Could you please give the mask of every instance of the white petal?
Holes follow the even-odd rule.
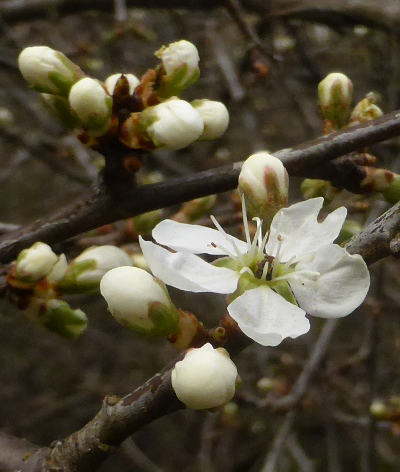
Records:
[[[326,318],[334,318],[346,316],[356,309],[363,301],[368,291],[370,283],[369,271],[363,258],[358,255],[351,255],[343,248],[333,244],[319,249],[316,253],[307,256],[297,264],[296,271],[305,270],[318,271],[321,275],[314,281],[299,274],[298,278],[289,282],[299,304],[308,314]]]
[[[238,324],[241,330],[249,337],[260,344],[267,346],[276,346],[286,337],[295,338],[309,331],[310,325],[308,320],[305,316],[304,310],[289,302],[265,285],[258,288],[246,291],[244,294],[234,300],[228,307],[228,311],[230,315]]]
[[[274,256],[278,242],[278,235],[280,235],[282,242],[280,253],[280,259],[283,263],[295,256],[297,261],[306,254],[314,252],[319,248],[332,243],[338,235],[345,220],[347,212],[346,208],[340,207],[328,215],[322,223],[317,222],[318,215],[323,203],[323,197],[318,197],[294,204],[287,208],[281,209],[275,216],[271,224],[270,235],[266,248],[267,254]]]
[[[233,240],[240,253],[247,253],[247,243],[229,235],[227,239],[221,232],[214,229],[198,225],[180,223],[175,221],[166,219],[160,222],[153,230],[152,235],[158,243],[169,247],[177,251],[186,251],[195,254],[199,254],[204,253],[214,255],[226,255],[226,251],[213,247],[211,243],[222,246],[232,253],[236,255],[235,249],[233,246]]]
[[[204,261],[199,257],[189,253],[179,252],[173,253],[164,248],[153,243],[140,238],[139,242],[145,258],[148,265],[153,274],[167,284],[182,290],[197,292],[232,293],[236,289],[239,276],[237,272],[229,269],[217,267]]]

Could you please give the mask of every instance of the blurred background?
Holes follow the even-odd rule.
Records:
[[[28,45],[47,45],[63,52],[91,76],[103,80],[115,72],[130,72],[140,77],[148,68],[157,65],[154,53],[161,45],[184,38],[194,43],[200,52],[201,79],[183,94],[184,99],[209,98],[224,101],[230,112],[230,127],[222,139],[209,143],[197,143],[181,151],[158,151],[147,157],[141,172],[144,180],[150,172],[159,171],[165,179],[241,160],[259,149],[273,151],[298,144],[322,134],[322,123],[317,110],[317,85],[329,72],[343,72],[353,80],[355,103],[374,90],[384,113],[399,108],[400,92],[400,3],[396,0],[344,0],[328,1],[242,0],[239,21],[231,15],[233,2],[160,2],[137,8],[121,0],[107,2],[83,2],[75,10],[69,1],[0,0],[0,227],[1,233],[52,213],[81,195],[96,181],[102,157],[86,149],[46,111],[37,93],[29,90],[15,65],[20,51]],[[376,263],[372,270],[373,284],[364,306],[338,324],[322,368],[317,371],[305,397],[294,414],[291,431],[274,468],[278,472],[400,471],[400,382],[399,269],[394,259]],[[116,323],[106,311],[106,304],[100,297],[70,297],[69,302],[87,312],[91,323],[79,340],[70,342],[28,321],[13,305],[2,299],[0,309],[0,429],[44,446],[80,428],[96,413],[105,394],[124,395],[138,386],[176,356],[176,350],[165,341],[146,339],[129,333]],[[313,319],[311,333],[298,339],[285,341],[278,348],[248,347],[236,360],[242,382],[233,403],[215,412],[181,411],[145,427],[124,443],[118,452],[101,466],[101,472],[156,471],[271,471],[265,467],[286,414],[266,406],[265,398],[285,396],[304,367],[323,325],[323,320]],[[193,309],[209,328],[217,323],[225,307],[223,297],[170,291],[178,307]],[[336,205],[347,202],[356,220],[362,224],[377,217],[388,205],[377,195],[361,200],[343,191],[337,196]],[[373,147],[379,166],[400,171],[398,138]],[[230,194],[220,195],[212,213],[223,217],[234,211]],[[94,239],[77,238],[64,248],[71,258]],[[291,179],[291,200],[301,199],[300,179]],[[251,27],[262,47],[255,45],[249,34],[242,31]],[[38,15],[29,8],[34,4],[44,4]],[[387,413],[376,416],[378,406]],[[165,216],[180,209],[166,209]]]

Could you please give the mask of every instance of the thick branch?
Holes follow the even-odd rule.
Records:
[[[359,234],[354,237],[347,243],[346,247],[349,252],[353,254],[361,254],[368,264],[371,264],[382,258],[390,255],[399,256],[400,252],[398,235],[400,231],[400,201],[375,220],[369,225]]]
[[[117,196],[108,192],[104,188],[94,190],[90,196],[53,215],[49,218],[24,227],[18,231],[4,235],[0,247],[0,263],[6,263],[14,259],[19,251],[39,240],[50,244],[59,242],[100,226],[158,208],[165,207],[210,194],[222,192],[236,188],[241,162],[236,164],[222,167],[179,178],[173,179],[157,184],[128,188]],[[291,175],[320,177],[327,178],[324,162],[371,144],[391,138],[400,134],[400,112],[393,112],[371,122],[318,138],[293,148],[283,149],[274,154],[282,160]]]

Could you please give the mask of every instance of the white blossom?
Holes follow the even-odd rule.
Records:
[[[144,270],[136,267],[123,266],[108,271],[101,280],[100,290],[108,305],[109,311],[118,322],[126,327],[142,333],[158,335],[165,335],[169,334],[177,329],[178,316],[175,308],[170,299],[167,291],[163,283]]]
[[[114,92],[115,87],[122,75],[126,78],[129,84],[129,91],[130,95],[132,95],[136,87],[139,85],[140,81],[134,74],[125,74],[117,73],[108,77],[105,81],[105,86],[109,94],[112,96]]]
[[[322,223],[318,222],[318,216],[323,204],[323,198],[314,198],[279,210],[272,221],[270,231],[263,236],[261,219],[255,218],[257,230],[251,241],[244,205],[243,213],[246,241],[242,241],[225,233],[213,216],[212,218],[217,230],[196,225],[183,224],[167,219],[156,226],[152,234],[157,242],[177,252],[172,252],[154,243],[140,239],[141,247],[149,267],[154,275],[166,283],[179,289],[197,292],[233,293],[228,310],[231,317],[235,319],[244,333],[261,344],[273,346],[279,344],[286,337],[294,338],[309,331],[309,322],[305,314],[329,318],[345,317],[361,304],[367,293],[370,281],[368,268],[360,255],[351,255],[343,248],[333,243],[340,231],[347,214],[345,207],[339,208],[328,215]],[[224,257],[216,259],[213,263],[207,263],[197,255],[202,253]]]
[[[31,247],[20,252],[16,262],[16,276],[22,280],[33,282],[38,281],[49,274],[58,260],[58,256],[54,253],[49,245],[41,242],[37,242],[31,246]]]
[[[103,87],[97,80],[87,77],[73,85],[70,91],[69,98],[69,103],[72,109],[84,126],[91,130],[95,130],[103,131],[109,123],[111,114],[112,100]]]
[[[240,193],[244,194],[248,214],[252,217],[257,215],[269,223],[278,210],[287,204],[289,179],[288,174],[283,164],[279,159],[265,151],[260,151],[249,156],[243,163],[239,176],[239,183],[238,188]]]
[[[101,246],[94,246],[85,250],[71,262],[63,279],[59,281],[59,286],[64,293],[82,293],[86,292],[97,291],[102,278],[109,270],[122,266],[128,266],[133,264],[131,259],[125,251],[113,245],[105,245]]]
[[[199,348],[193,349],[188,351],[183,360],[176,363],[172,372],[171,379],[173,388],[179,400],[183,402],[188,408],[195,409],[206,409],[221,406],[230,401],[234,395],[237,377],[237,368],[230,358],[226,350],[222,348],[214,349],[212,345],[208,343]]]
[[[204,127],[203,121],[199,113],[186,101],[177,99],[171,99],[155,106],[146,108],[142,113],[140,119],[140,124],[156,146],[177,150],[186,147],[198,139],[202,134]]]
[[[217,139],[225,133],[229,123],[229,112],[222,102],[204,99],[194,100],[191,104],[198,112],[203,120],[204,124],[204,130],[201,136],[201,140],[212,140]]]
[[[20,54],[18,58],[18,66],[25,80],[36,89],[41,92],[66,95],[73,83],[77,81],[80,76],[83,75],[79,68],[62,53],[46,46],[32,46],[24,49]]]
[[[162,76],[160,86],[157,91],[160,96],[166,97],[178,94],[196,81],[200,74],[198,63],[199,63],[199,55],[197,49],[193,44],[186,40],[181,40],[172,43],[159,49],[155,54],[161,60],[165,75]]]

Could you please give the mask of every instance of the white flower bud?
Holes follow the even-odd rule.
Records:
[[[118,247],[109,245],[91,247],[82,252],[70,265],[66,274],[63,279],[59,282],[59,288],[65,293],[85,293],[99,290],[99,285],[102,278],[109,270],[122,266],[132,265],[131,259],[127,253]]]
[[[24,49],[20,54],[18,58],[18,66],[23,76],[28,83],[39,92],[49,93],[66,96],[72,86],[83,74],[79,67],[72,62],[63,54],[46,46],[32,46]]]
[[[83,311],[79,309],[72,309],[67,302],[57,299],[46,299],[33,297],[25,311],[26,316],[32,320],[41,324],[51,331],[56,333],[68,339],[75,339],[85,331],[87,326],[87,317]]]
[[[280,160],[267,152],[262,151],[254,154],[247,158],[242,167],[239,177],[239,191],[244,194],[248,216],[253,217],[258,216],[268,223],[279,209],[287,204],[288,196],[288,173]]]
[[[171,379],[173,388],[179,400],[185,404],[187,408],[196,409],[204,409],[217,407],[223,405],[231,400],[234,396],[237,377],[237,368],[230,358],[226,350],[222,348],[214,349],[212,345],[208,343],[200,348],[190,350],[185,356],[183,360],[176,363],[172,373]]]
[[[157,91],[158,95],[166,98],[174,95],[178,95],[198,79],[200,72],[198,65],[199,61],[199,55],[196,47],[188,41],[183,40],[172,43],[159,49],[155,54],[161,61],[165,74],[161,78],[160,85]]]
[[[129,91],[130,95],[132,95],[136,87],[139,85],[140,81],[135,75],[131,74],[125,74],[117,73],[108,77],[105,81],[105,86],[109,94],[112,96],[114,92],[117,83],[121,77],[123,75],[127,80],[129,84]]]
[[[155,106],[147,108],[141,113],[139,124],[157,147],[164,147],[175,150],[183,148],[189,145],[198,139],[202,134],[204,127],[203,121],[199,113],[186,101],[177,99],[171,99]]]
[[[69,98],[70,106],[84,126],[90,130],[104,132],[109,124],[112,110],[112,98],[106,92],[100,83],[94,79],[86,77],[73,85],[70,91]]]
[[[65,254],[61,254],[58,259],[58,260],[53,267],[51,271],[48,275],[48,279],[53,282],[57,282],[61,280],[64,276],[67,271],[68,267],[68,263]]]
[[[351,80],[345,75],[341,73],[330,73],[318,84],[318,100],[321,114],[323,118],[329,120],[334,124],[336,128],[341,128],[347,123],[349,116],[353,93],[353,85]]]
[[[163,283],[144,270],[136,267],[118,267],[106,273],[100,282],[100,290],[108,305],[109,310],[115,319],[125,327],[137,332],[144,334],[164,336],[176,332],[178,325],[178,313],[171,301]]]
[[[201,140],[210,140],[217,139],[225,133],[229,123],[229,112],[223,103],[205,99],[192,101],[191,104],[199,113],[204,123],[204,130],[201,136]]]
[[[23,281],[36,282],[48,275],[51,271],[58,260],[58,256],[52,251],[51,247],[44,243],[40,242],[35,242],[31,247],[20,252],[16,262],[16,276]]]

